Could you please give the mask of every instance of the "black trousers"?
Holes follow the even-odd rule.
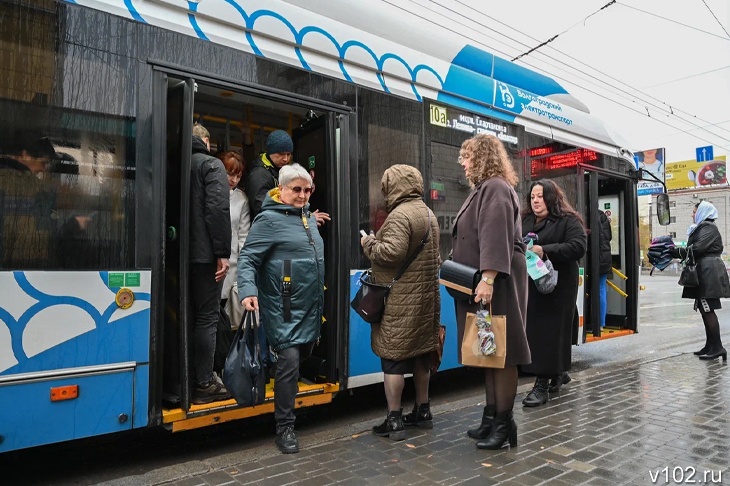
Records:
[[[215,354],[217,324],[219,317],[220,296],[222,288],[222,282],[215,282],[216,263],[190,263],[190,288],[193,311],[194,324],[193,329],[193,347],[194,355],[193,362],[196,384],[201,385],[209,383],[213,377],[214,352]]]
[[[295,420],[294,410],[296,396],[298,392],[298,384],[300,365],[305,360],[311,355],[315,343],[308,343],[287,348],[282,350],[277,353],[276,369],[274,387],[274,402],[275,408],[274,413],[277,433],[287,427],[294,426]]]

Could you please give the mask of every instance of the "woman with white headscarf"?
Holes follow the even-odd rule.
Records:
[[[672,249],[672,257],[684,259],[690,254],[690,260],[694,259],[696,263],[699,285],[695,287],[684,286],[682,298],[695,299],[694,308],[699,311],[702,317],[706,333],[706,341],[705,346],[694,354],[703,360],[710,360],[722,357],[723,361],[727,361],[727,353],[721,342],[719,322],[715,310],[721,308],[720,298],[730,297],[730,281],[724,263],[720,257],[723,250],[723,244],[720,232],[714,222],[719,216],[716,207],[707,201],[702,201],[695,209],[693,216],[694,221],[688,230],[687,246],[683,248],[679,247]]]

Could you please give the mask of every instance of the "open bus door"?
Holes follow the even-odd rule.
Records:
[[[319,106],[319,114],[309,119],[299,116],[302,107],[281,99],[273,100],[258,93],[223,91],[213,81],[166,74],[160,70],[155,72],[154,151],[161,158],[158,169],[161,181],[156,188],[160,203],[159,228],[165,235],[156,269],[160,287],[154,296],[157,313],[154,322],[156,336],[162,336],[153,343],[154,365],[158,378],[150,383],[151,395],[150,416],[152,425],[162,424],[173,432],[192,429],[273,412],[273,380],[267,384],[265,403],[251,407],[241,407],[232,399],[205,404],[192,404],[192,314],[189,285],[189,202],[193,120],[197,118],[210,131],[213,150],[240,150],[238,134],[229,128],[243,125],[241,119],[252,112],[260,148],[271,129],[287,128],[286,120],[295,120],[299,128],[292,129],[296,160],[313,173],[317,186],[312,208],[335,213],[342,210],[342,215],[321,228],[326,248],[326,271],[325,316],[331,321],[323,323],[322,337],[313,359],[304,363],[295,407],[302,407],[329,403],[338,391],[344,371],[339,363],[344,353],[337,323],[344,319],[345,293],[341,282],[337,282],[337,270],[346,267],[346,258],[339,249],[343,247],[342,225],[347,226],[349,204],[343,204],[343,199],[349,197],[349,191],[343,190],[349,182],[339,162],[349,146],[346,137],[341,144],[339,128],[349,133],[349,119]]]
[[[336,198],[337,188],[336,172],[338,155],[335,141],[337,137],[336,126],[337,120],[335,114],[331,112],[318,116],[311,110],[303,123],[292,131],[294,146],[293,160],[308,171],[313,180],[314,190],[309,200],[311,212],[317,210],[334,215],[337,204]],[[318,229],[325,243],[325,281],[324,312],[321,337],[311,356],[301,366],[302,377],[316,383],[338,383],[338,329],[337,322],[344,318],[338,310],[337,290],[339,286],[336,281],[339,268],[337,257],[339,253],[336,232],[339,218],[335,217]]]
[[[577,298],[583,299],[583,332],[578,335],[578,342],[587,342],[632,334],[638,331],[639,250],[638,245],[638,210],[636,202],[636,181],[629,176],[582,165],[579,169],[579,192],[583,194],[579,199],[579,209],[589,230],[588,247],[583,266],[584,271],[583,294]],[[612,270],[606,277],[605,292],[606,312],[605,327],[601,326],[601,307],[602,293],[599,266],[600,244],[599,240],[600,222],[598,210],[604,212],[610,223],[612,237],[610,242]]]
[[[169,404],[177,404],[182,410],[188,411],[190,407],[190,322],[188,253],[189,249],[189,196],[192,141],[193,100],[195,84],[193,79],[178,79],[159,73],[166,81],[165,132],[165,185],[163,192],[165,200],[164,218],[164,248],[163,252],[164,292],[163,330],[164,352],[162,399]]]

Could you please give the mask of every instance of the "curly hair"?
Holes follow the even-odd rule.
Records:
[[[531,195],[532,191],[535,186],[541,186],[543,190],[543,199],[548,212],[555,217],[560,217],[571,214],[578,219],[582,226],[585,226],[583,219],[579,213],[573,208],[567,200],[564,192],[554,181],[547,179],[541,179],[530,184],[529,190],[526,194],[526,204],[523,210],[522,216],[524,217],[533,213],[531,203]]]
[[[471,153],[471,159],[470,173],[467,177],[472,187],[485,180],[495,177],[500,177],[506,180],[511,186],[515,187],[518,182],[518,178],[511,161],[503,144],[498,138],[492,135],[480,134],[466,140],[462,143],[461,150]]]

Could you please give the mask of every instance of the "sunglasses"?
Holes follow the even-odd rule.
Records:
[[[313,192],[313,188],[309,187],[305,187],[295,186],[294,187],[286,186],[287,187],[292,191],[297,194],[304,192],[305,195],[309,195]]]

